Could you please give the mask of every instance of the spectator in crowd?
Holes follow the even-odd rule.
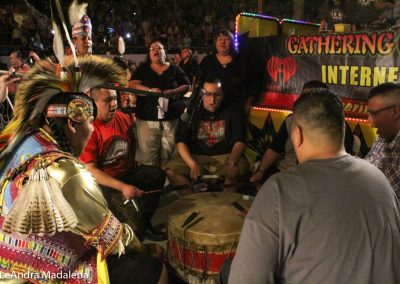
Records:
[[[246,120],[242,112],[238,112],[233,106],[221,105],[225,96],[222,90],[221,80],[217,79],[205,81],[203,86],[204,94],[202,97],[202,105],[194,117],[191,123],[180,121],[178,126],[176,147],[178,153],[170,160],[166,166],[166,172],[168,177],[172,184],[177,185],[191,184],[189,178],[194,181],[203,175],[209,174],[216,175],[220,178],[224,178],[227,191],[236,191],[235,186],[239,178],[247,174],[248,166],[247,162],[243,155],[246,140],[245,121]]]
[[[321,12],[319,16],[322,19],[320,23],[319,31],[322,32],[328,31],[335,32],[334,24],[351,24],[351,20],[349,17],[349,9],[348,0],[325,0],[320,10]]]
[[[234,103],[244,109],[249,110],[250,108],[251,98],[247,98],[247,78],[248,74],[246,62],[235,50],[234,46],[233,35],[228,31],[224,30],[217,33],[215,37],[215,44],[216,52],[204,58],[200,65],[198,75],[201,83],[204,82],[209,81],[209,78],[219,78],[222,83],[223,91],[225,95],[224,104]]]
[[[285,119],[273,140],[271,144],[267,149],[264,154],[256,172],[250,177],[250,182],[255,182],[264,183],[267,178],[278,172],[286,170],[298,164],[297,157],[290,137],[292,124],[292,120],[293,116],[290,114]],[[346,152],[352,154],[353,150],[354,138],[351,130],[348,124],[346,123],[345,140],[345,148]],[[308,82],[303,85],[302,94],[307,93],[317,88],[323,88],[328,89],[328,86],[320,81],[314,80]]]
[[[76,18],[80,19],[78,21],[72,24],[72,33],[71,35],[75,50],[77,56],[81,56],[92,55],[92,27],[90,18],[86,14],[86,9],[81,10],[76,8],[77,7],[75,1],[71,5],[69,11],[70,17],[70,21]],[[61,65],[50,62],[46,60],[42,60],[35,52],[31,51],[29,55],[33,58],[35,62],[44,68],[57,73],[61,72]],[[72,55],[71,47],[66,47],[64,50],[64,56]]]
[[[157,207],[160,194],[145,195],[145,191],[161,189],[165,182],[165,173],[159,168],[152,166],[135,166],[135,143],[133,127],[133,122],[130,117],[117,109],[117,96],[115,91],[104,89],[93,89],[90,94],[95,101],[98,111],[97,117],[93,124],[94,130],[84,151],[80,157],[96,180],[108,202],[110,210],[116,215],[118,219],[130,225],[140,238],[147,237],[154,239],[159,238],[151,226],[151,219]],[[128,202],[125,200],[133,200]]]
[[[22,78],[17,77],[13,77],[13,76],[9,74],[5,74],[0,76],[0,130],[4,129],[4,127],[8,124],[11,119],[13,112],[11,100],[8,100],[8,92],[7,90],[9,86],[14,84]]]
[[[358,0],[354,1],[349,1],[348,6],[349,4],[349,18],[351,19],[351,23],[355,26],[355,29],[363,29],[373,27],[378,28],[379,24],[383,22],[385,15],[385,11],[393,8],[393,3],[377,0],[371,0],[367,1],[363,0]]]
[[[166,97],[159,98],[154,96],[139,96],[136,103],[137,107],[136,114],[137,122],[138,144],[142,159],[140,162],[146,165],[164,165],[170,158],[174,149],[175,141],[175,134],[179,116],[183,109],[182,95],[188,91],[190,87],[190,83],[188,78],[185,74],[182,69],[166,61],[166,53],[165,46],[159,41],[154,41],[149,45],[147,61],[138,67],[134,74],[130,86],[133,88],[146,91],[163,93]]]
[[[193,58],[193,54],[191,49],[187,47],[186,47],[181,50],[181,60],[179,63],[179,65],[189,78],[192,84],[193,80],[197,73],[198,67],[198,62]]]
[[[229,276],[229,283],[273,283],[278,282],[289,283],[399,283],[400,272],[397,268],[400,264],[400,223],[398,203],[392,188],[384,175],[375,167],[360,159],[347,155],[344,149],[344,115],[342,103],[337,95],[326,89],[317,89],[302,95],[295,103],[293,110],[292,140],[300,165],[274,176],[265,183],[257,195],[246,218]]]
[[[14,99],[21,77],[16,77],[15,74],[17,73],[22,74],[28,72],[30,68],[28,64],[25,63],[21,51],[14,51],[9,55],[10,63],[9,74],[7,74],[0,76],[0,101],[1,105],[0,108],[1,112],[0,129],[3,129],[10,120],[13,114]]]
[[[10,65],[9,72],[10,74],[19,73],[26,73],[28,72],[30,68],[28,64],[24,62],[23,56],[21,51],[12,51],[9,58],[10,60]],[[14,82],[14,83],[8,86],[8,92],[11,98],[12,96],[16,94],[17,89],[18,85],[18,82]]]
[[[365,159],[380,169],[386,176],[394,190],[398,198],[400,198],[400,87],[398,84],[388,83],[384,83],[372,89],[368,96],[368,104],[369,120],[372,124],[372,126],[377,128],[379,137],[370,150]]]

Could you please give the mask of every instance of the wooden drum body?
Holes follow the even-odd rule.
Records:
[[[245,211],[249,210],[251,202],[244,199],[243,195],[235,193],[212,192],[210,193],[200,193],[187,196],[171,204],[168,208],[168,232],[169,236],[168,247],[168,253],[169,261],[171,265],[182,279],[191,283],[216,283],[216,279],[220,268],[225,260],[234,256],[245,217]],[[231,204],[237,202],[244,210],[242,212]]]

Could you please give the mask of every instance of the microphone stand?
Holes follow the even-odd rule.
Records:
[[[197,114],[200,108],[202,102],[202,98],[203,91],[201,87],[199,85],[199,81],[201,76],[196,76],[198,77],[194,77],[193,82],[191,88],[192,91],[190,96],[187,102],[184,112],[181,116],[181,119],[184,122],[190,127],[192,123],[194,118]],[[185,119],[182,118],[183,114],[184,115]]]
[[[198,100],[194,103],[196,104],[191,113],[189,117],[188,124],[188,126],[191,126],[194,118],[197,114],[198,113],[202,103],[202,97],[201,95],[197,95],[197,98],[194,99]],[[199,92],[201,92],[200,90]]]

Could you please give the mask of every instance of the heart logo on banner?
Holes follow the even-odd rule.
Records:
[[[292,77],[293,77],[297,70],[297,63],[293,57],[277,58],[279,57],[272,57],[268,60],[267,65],[267,71],[268,73],[274,81],[278,83],[278,77],[279,73],[282,73],[282,79],[283,83],[285,83]]]

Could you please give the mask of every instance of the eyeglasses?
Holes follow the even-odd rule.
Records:
[[[372,110],[368,110],[369,115],[374,116],[375,116],[381,112],[392,108],[398,105],[391,105],[374,111]]]
[[[204,95],[205,96],[209,97],[213,96],[218,97],[222,97],[223,95],[223,93],[218,92],[220,93],[212,92],[214,93],[209,92],[205,92]]]
[[[155,50],[159,51],[165,48],[161,47],[152,47],[151,46],[150,51],[154,51]]]

